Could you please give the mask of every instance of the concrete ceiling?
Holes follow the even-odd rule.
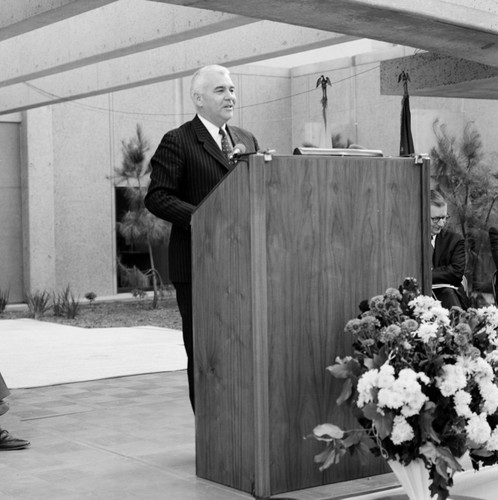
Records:
[[[166,3],[194,7],[199,7],[270,20],[279,20],[287,23],[408,46],[428,51],[433,55],[430,66],[421,69],[421,64],[429,61],[418,58],[404,58],[394,64],[384,60],[381,64],[381,94],[398,95],[403,91],[396,78],[401,69],[409,73],[415,85],[410,86],[410,95],[498,99],[498,2],[494,0],[448,0],[444,1],[418,0],[251,0],[154,0]],[[438,71],[437,60],[445,55],[445,78],[437,77]],[[436,75],[437,82],[432,81],[428,75]],[[414,78],[421,74],[425,75],[422,80]],[[480,75],[477,79],[474,70]]]
[[[389,42],[458,57],[489,65],[498,67],[498,6],[496,0],[318,0],[154,0],[159,2],[213,10],[307,27]]]
[[[471,73],[460,73],[459,81],[447,81],[436,86],[426,79],[419,95],[440,95],[441,89],[449,95],[459,97],[498,98],[498,82],[494,72],[498,65],[498,9],[496,0],[350,0],[31,0],[2,0],[0,23],[0,115],[49,104],[186,76],[203,64],[216,62],[229,67],[346,42],[359,38],[369,38],[419,48],[445,57],[448,64],[469,61],[484,68],[485,78],[474,79]],[[384,67],[384,71],[398,71],[398,66]],[[213,52],[212,46],[224,47],[219,51]],[[385,93],[392,92],[385,85]]]

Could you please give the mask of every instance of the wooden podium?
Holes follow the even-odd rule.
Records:
[[[430,264],[429,163],[415,164],[413,159],[387,158],[354,158],[303,156],[275,156],[268,162],[259,154],[239,163],[199,206],[192,218],[194,335],[196,374],[196,475],[252,494],[257,498],[266,498],[275,494],[373,475],[389,471],[382,460],[373,459],[367,468],[349,459],[320,473],[312,457],[323,449],[323,444],[305,438],[319,423],[332,422],[347,428],[353,424],[346,410],[334,403],[341,387],[325,369],[337,358],[351,352],[351,343],[342,330],[348,320],[357,316],[361,300],[383,293],[387,287],[398,287],[406,276],[417,277],[424,291],[431,293]]]

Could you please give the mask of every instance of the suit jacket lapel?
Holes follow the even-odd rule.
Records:
[[[206,151],[225,168],[229,170],[229,164],[227,159],[211,135],[202,123],[200,119],[196,115],[192,121],[194,130],[196,134],[199,141],[203,143],[203,146]]]
[[[242,143],[244,142],[240,137],[235,129],[227,125],[226,127],[231,139],[233,147],[240,143]]]

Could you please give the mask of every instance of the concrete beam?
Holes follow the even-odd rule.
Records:
[[[409,46],[448,55],[458,55],[462,58],[489,65],[498,67],[498,2],[490,0],[328,0],[239,0],[153,0],[161,2],[208,9],[309,27],[329,31]]]
[[[0,44],[0,59],[3,63],[0,75],[0,87],[34,79],[91,64],[175,43],[256,22],[257,20],[234,15],[150,2],[138,2],[134,0],[123,0],[116,3],[45,28],[28,33],[16,39],[7,40]]]
[[[292,26],[266,21],[256,23],[212,34],[148,51],[144,55],[138,54],[126,56],[19,84],[8,86],[0,89],[0,115],[56,103],[140,86],[183,77],[189,76],[198,68],[206,64],[221,64],[227,66],[236,66],[303,51],[353,41],[354,37]],[[248,43],[249,40],[257,40],[257,44]],[[214,52],[213,47],[220,47]]]
[[[410,78],[408,89],[410,95],[415,96],[450,97],[486,99],[498,99],[498,68],[485,65],[462,59],[431,53],[422,53],[380,62],[380,87],[382,95],[403,95],[403,84],[398,82],[398,76],[403,71],[407,72]]]
[[[0,41],[8,39],[57,22],[103,6],[112,3],[117,2],[115,0],[26,0],[2,0],[1,5],[0,28]]]

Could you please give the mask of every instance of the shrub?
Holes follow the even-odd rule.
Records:
[[[80,307],[80,301],[75,298],[68,285],[65,290],[61,292],[56,295],[54,293],[53,306],[53,311],[55,316],[65,317],[69,319],[74,319],[77,315],[79,311]]]
[[[85,294],[85,297],[90,303],[91,306],[95,300],[97,296],[94,292],[89,292]]]
[[[0,287],[0,314],[4,312],[9,300],[9,296],[10,292],[7,288],[7,290],[2,290]]]
[[[131,291],[133,297],[137,298],[142,299],[145,297],[146,297],[146,292],[142,289],[138,289],[136,288]]]
[[[37,291],[33,293],[26,293],[26,302],[31,315],[34,319],[38,319],[44,315],[50,308],[50,296],[48,292],[44,290],[43,292]]]

